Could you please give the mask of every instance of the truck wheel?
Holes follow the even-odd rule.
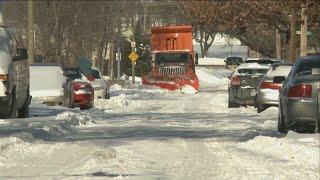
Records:
[[[29,104],[30,92],[28,89],[27,96],[27,97],[23,105],[19,110],[19,116],[17,117],[21,118],[25,118],[29,117]]]
[[[11,109],[7,117],[8,118],[13,118],[11,119],[16,118],[17,118],[19,114],[19,111],[17,107],[16,98],[15,94],[13,92],[12,96],[12,100]]]
[[[287,128],[284,120],[285,120],[281,110],[279,107],[278,120],[278,132],[282,133],[283,134],[287,134],[288,130]]]

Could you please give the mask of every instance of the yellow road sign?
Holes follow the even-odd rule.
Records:
[[[128,58],[132,61],[136,61],[139,57],[137,53],[133,52],[131,52],[128,57],[130,57]]]

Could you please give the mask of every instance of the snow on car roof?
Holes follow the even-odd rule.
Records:
[[[243,63],[245,64],[241,64],[240,67],[239,65],[237,69],[269,69],[270,66],[268,65],[263,65],[256,63]]]

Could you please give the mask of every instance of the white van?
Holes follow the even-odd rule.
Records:
[[[69,107],[72,101],[72,90],[71,83],[68,78],[64,76],[64,72],[61,67],[57,64],[34,64],[30,66],[30,89],[32,97],[41,102],[48,105],[60,105],[64,106]]]
[[[0,26],[0,116],[5,118],[28,117],[29,113],[29,106],[31,99],[29,91],[29,71],[27,50],[23,45],[21,40],[9,27]]]

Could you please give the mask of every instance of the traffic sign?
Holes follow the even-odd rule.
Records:
[[[131,42],[131,47],[134,48],[136,47],[136,42],[132,41],[134,42]]]
[[[134,62],[135,61],[139,58],[138,54],[134,52],[131,52],[128,57],[129,57],[130,60]]]

